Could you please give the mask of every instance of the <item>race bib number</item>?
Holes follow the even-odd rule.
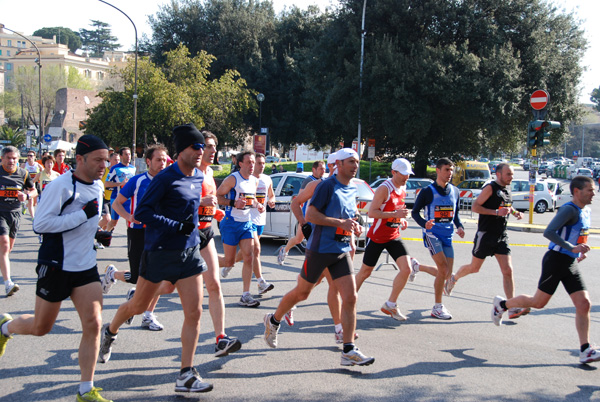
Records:
[[[266,193],[257,193],[256,195],[256,199],[258,203],[265,205],[266,203]]]
[[[200,206],[198,211],[199,218],[199,222],[211,222],[213,217],[215,213],[215,207],[213,206]]]
[[[344,230],[341,228],[337,228],[335,233],[334,240],[340,242],[349,243],[351,240],[351,232],[349,231]]]
[[[18,192],[20,189],[12,187],[8,187],[0,190],[0,198],[4,198],[6,202],[7,201],[14,201],[14,199],[18,199]]]
[[[581,244],[586,243],[588,242],[589,230],[589,228],[582,228],[579,235],[577,242],[577,244]]]
[[[386,226],[392,228],[396,228],[400,227],[401,223],[401,218],[388,218],[386,224]]]
[[[255,194],[251,193],[240,193],[240,199],[245,200],[245,205],[243,209],[249,209],[252,207],[254,199],[255,199]]]
[[[434,218],[436,223],[448,223],[452,221],[453,220],[454,212],[453,206],[436,206],[434,212]]]

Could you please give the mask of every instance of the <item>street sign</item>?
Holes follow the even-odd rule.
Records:
[[[375,155],[375,139],[368,139],[368,159],[374,159]]]
[[[50,134],[45,134],[43,138],[46,143],[50,143],[52,140],[52,138]]]
[[[533,109],[536,110],[540,110],[545,109],[549,101],[549,93],[543,90],[537,90],[535,91],[534,91],[530,98],[530,103]]]

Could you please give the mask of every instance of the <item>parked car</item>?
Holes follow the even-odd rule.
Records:
[[[543,213],[547,211],[554,211],[556,206],[556,192],[560,184],[556,180],[551,179],[547,180],[538,180],[535,185],[534,192],[534,211],[538,213]],[[513,180],[511,184],[512,197],[513,201],[513,207],[518,210],[525,211],[529,209],[529,182],[526,180]]]
[[[561,184],[559,184],[559,185],[556,192],[556,201],[555,205],[557,210],[561,207],[566,203],[572,201],[573,197],[571,193],[568,186]]]
[[[472,195],[471,197],[461,197],[459,200],[459,204],[460,208],[465,208],[470,207],[472,203],[477,197],[481,192],[483,187],[491,181],[490,179],[486,180],[476,179],[472,179],[470,180],[466,180],[458,184],[458,188],[460,193],[467,190],[471,191]]]
[[[527,160],[523,162],[522,166],[523,170],[528,171],[530,169],[531,163],[529,160]]]
[[[384,178],[379,178],[374,181],[368,185],[374,190],[386,180],[390,177],[386,177]]]
[[[267,207],[267,211],[266,222],[263,234],[279,237],[286,237],[295,235],[297,221],[294,215],[290,212],[292,199],[299,193],[301,185],[304,179],[310,175],[310,172],[284,172],[271,175],[274,191],[276,198],[276,203],[274,208]],[[374,193],[370,186],[363,180],[355,178],[351,182],[357,186],[357,206],[366,222],[370,222],[365,215],[373,198]],[[366,232],[358,239],[362,242],[365,238]]]
[[[426,187],[433,183],[433,180],[425,178],[408,178],[406,185],[406,195],[405,202],[406,206],[411,208],[414,204],[418,193],[421,189]]]
[[[585,168],[578,168],[574,176],[583,176],[593,178],[593,173],[591,169]]]

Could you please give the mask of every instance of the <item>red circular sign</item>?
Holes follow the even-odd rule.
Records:
[[[549,101],[549,93],[543,90],[537,90],[531,95],[530,99],[530,103],[533,109],[536,110],[540,110],[544,109],[547,105]]]

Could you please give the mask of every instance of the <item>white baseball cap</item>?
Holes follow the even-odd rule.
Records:
[[[344,148],[336,152],[336,160],[344,160],[353,157],[359,160],[358,153],[351,148]]]
[[[327,163],[328,165],[332,164],[336,164],[335,163],[337,159],[336,152],[334,152],[329,155],[327,159]]]
[[[412,171],[411,164],[409,161],[403,158],[397,158],[392,164],[392,170],[396,171],[404,175],[414,175],[414,172]]]

